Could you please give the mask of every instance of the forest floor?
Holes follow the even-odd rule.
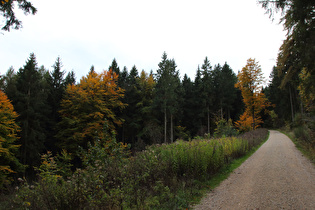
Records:
[[[200,204],[194,206],[193,209],[315,209],[315,167],[309,160],[305,158],[290,139],[285,135],[277,131],[270,131],[270,137],[262,146],[224,181],[216,188],[210,192],[201,200]]]

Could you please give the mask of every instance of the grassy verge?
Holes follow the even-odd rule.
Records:
[[[178,141],[173,144],[154,145],[130,157],[126,151],[124,145],[113,141],[107,141],[104,146],[99,142],[89,146],[87,150],[82,150],[80,154],[82,161],[83,167],[70,172],[66,152],[63,156],[55,157],[48,153],[42,156],[42,165],[38,168],[39,178],[37,182],[30,184],[24,180],[15,192],[16,196],[9,202],[12,208],[31,209],[185,209],[195,203],[199,202],[203,195],[229,176],[231,172],[245,161],[249,156],[255,152],[262,143],[266,141],[268,134],[267,129],[258,129],[240,136],[228,138],[210,139],[197,139],[190,141]]]
[[[254,147],[243,156],[239,158],[234,160],[229,164],[224,167],[216,174],[208,180],[204,182],[199,183],[200,186],[198,194],[196,192],[194,197],[190,199],[190,204],[195,204],[199,203],[202,198],[208,193],[216,187],[223,181],[229,177],[232,172],[236,169],[243,163],[253,154],[266,142],[269,138],[270,133],[268,131],[268,134],[262,142],[258,145]]]
[[[306,157],[315,165],[315,150],[312,146],[312,145],[295,137],[293,131],[289,131],[282,129],[278,131],[284,134],[290,138],[295,145],[298,150]]]

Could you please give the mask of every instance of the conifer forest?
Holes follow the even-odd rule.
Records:
[[[50,68],[40,65],[41,61],[36,58],[36,53],[30,53],[24,65],[17,69],[10,68],[0,76],[0,193],[6,199],[0,199],[0,203],[11,208],[50,209],[148,209],[160,207],[165,209],[187,208],[196,194],[193,188],[203,188],[201,183],[218,172],[233,160],[241,157],[264,141],[268,135],[267,129],[281,129],[292,133],[298,145],[308,153],[311,160],[315,162],[315,126],[314,122],[315,100],[315,50],[314,2],[309,0],[279,0],[275,1],[260,1],[261,6],[272,16],[277,10],[284,11],[283,23],[287,32],[286,38],[280,48],[277,60],[269,78],[264,78],[258,59],[250,58],[244,62],[243,68],[236,74],[228,63],[214,64],[209,57],[202,58],[196,66],[194,78],[182,75],[174,59],[169,58],[167,52],[163,52],[155,70],[138,69],[136,65],[129,67],[119,65],[119,58],[113,60],[106,69],[95,69],[93,65],[82,78],[76,78],[75,71],[66,72],[63,68],[62,58],[58,56]],[[21,26],[19,21],[5,16],[9,20],[2,31]],[[0,11],[9,11],[9,1],[0,1]],[[24,4],[23,11],[36,14],[36,10],[32,5]]]

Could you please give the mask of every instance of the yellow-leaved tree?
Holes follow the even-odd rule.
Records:
[[[259,127],[263,123],[262,119],[260,115],[263,110],[267,107],[271,105],[266,98],[262,90],[262,86],[264,79],[259,63],[253,59],[249,58],[247,62],[246,66],[242,68],[241,72],[238,73],[238,81],[235,85],[235,87],[240,89],[242,93],[243,101],[245,105],[245,109],[244,113],[240,117],[240,119],[236,123],[236,127],[241,131],[246,131],[253,130]]]
[[[0,189],[4,186],[2,185],[9,183],[10,181],[9,175],[20,169],[22,165],[19,162],[16,156],[17,151],[20,145],[16,145],[15,142],[18,138],[17,133],[21,128],[16,124],[15,120],[18,115],[14,110],[13,106],[4,92],[0,90]]]
[[[121,125],[123,120],[116,117],[114,110],[123,109],[126,105],[122,103],[121,99],[124,95],[124,90],[118,87],[117,84],[118,75],[111,71],[104,71],[101,73],[97,73],[92,69],[87,76],[81,78],[80,83],[76,85],[72,84],[67,87],[65,95],[61,103],[61,109],[59,112],[62,118],[61,122],[59,124],[59,130],[57,137],[60,141],[59,146],[70,152],[75,152],[79,146],[85,147],[88,142],[92,142],[97,139],[101,139],[105,136],[110,134],[115,131],[115,125]],[[108,134],[104,133],[104,126],[107,125],[106,131]]]

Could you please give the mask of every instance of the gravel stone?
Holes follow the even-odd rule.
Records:
[[[269,139],[249,158],[226,179],[221,184],[202,199],[200,204],[193,207],[195,209],[315,209],[315,166],[297,150],[293,142],[285,135],[277,131],[271,130]]]

